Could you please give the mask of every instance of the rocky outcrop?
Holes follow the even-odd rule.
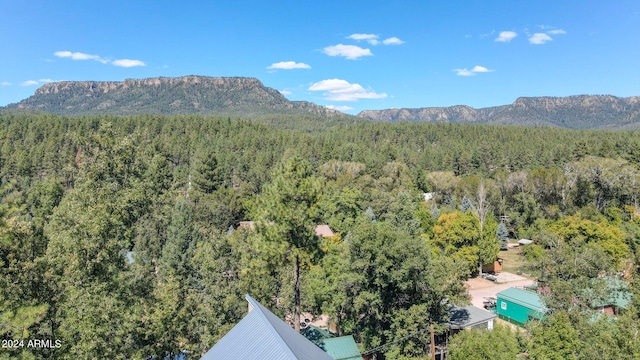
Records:
[[[554,126],[578,129],[597,128],[623,128],[627,129],[640,128],[640,97],[634,97],[622,98],[609,95],[581,95],[565,97],[521,97],[510,105],[491,107],[476,109],[466,106],[436,107],[405,109],[365,110],[357,115],[369,120],[387,122],[437,122],[503,124],[533,126]]]
[[[8,108],[39,110],[61,115],[91,115],[100,114],[123,115],[150,114],[189,114],[230,115],[244,117],[283,113],[292,114],[312,114],[326,116],[343,116],[340,112],[310,103],[289,101],[277,90],[264,86],[257,78],[229,77],[184,76],[173,78],[163,77],[143,79],[127,79],[121,82],[105,81],[63,81],[46,84],[37,89],[34,95],[16,104],[10,104]]]

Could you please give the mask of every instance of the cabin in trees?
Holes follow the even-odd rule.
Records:
[[[539,294],[531,291],[515,288],[509,288],[496,294],[496,312],[499,318],[510,322],[517,325],[522,326],[530,320],[535,319],[543,320],[547,310],[542,302]]]
[[[354,338],[350,335],[346,336],[335,337],[328,331],[311,325],[303,329],[300,333],[326,352],[334,359],[339,360],[363,360]]]
[[[623,310],[627,308],[632,296],[627,285],[620,278],[611,276],[603,278],[606,285],[606,290],[604,295],[599,297],[597,295],[591,304],[591,308],[609,316],[617,315],[621,309]],[[593,289],[586,289],[585,292],[593,292]]]
[[[321,225],[317,225],[314,230],[315,230],[316,237],[317,236],[326,238],[335,236],[334,232],[331,229],[328,225],[324,224]],[[255,225],[254,221],[241,221],[240,223],[239,221],[238,229],[242,229],[255,230]]]
[[[335,236],[334,232],[332,231],[328,225],[317,225],[315,228],[315,232],[316,236],[326,238]]]
[[[502,272],[502,265],[504,260],[502,258],[498,258],[492,263],[483,265],[482,267],[482,271],[486,273],[493,273],[497,274]]]

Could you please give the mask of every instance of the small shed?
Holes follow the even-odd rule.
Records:
[[[238,225],[238,229],[243,229],[254,230],[255,228],[255,223],[252,221],[240,221]]]
[[[509,288],[496,294],[496,312],[499,318],[510,322],[519,326],[523,326],[527,322],[532,319],[537,319],[542,320],[546,314],[547,310],[541,300],[540,295],[534,292],[516,288]]]
[[[497,315],[469,304],[468,306],[464,307],[453,306],[449,308],[449,327],[453,332],[461,330],[474,328],[479,329],[485,329],[492,330],[494,321]]]
[[[497,274],[502,272],[502,265],[504,260],[502,258],[498,258],[492,263],[483,265],[482,270],[484,272],[494,273]]]

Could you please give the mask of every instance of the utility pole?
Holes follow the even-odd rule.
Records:
[[[431,324],[430,327],[430,339],[431,345],[430,343],[431,359],[434,360],[435,360],[435,340],[433,324]]]

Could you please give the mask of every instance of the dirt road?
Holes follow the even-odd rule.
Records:
[[[483,308],[484,297],[495,297],[497,293],[511,287],[521,287],[535,284],[533,280],[528,279],[512,274],[505,274],[504,278],[511,280],[501,283],[497,283],[480,278],[474,278],[467,281],[466,284],[468,291],[472,299],[472,304],[477,307]]]

